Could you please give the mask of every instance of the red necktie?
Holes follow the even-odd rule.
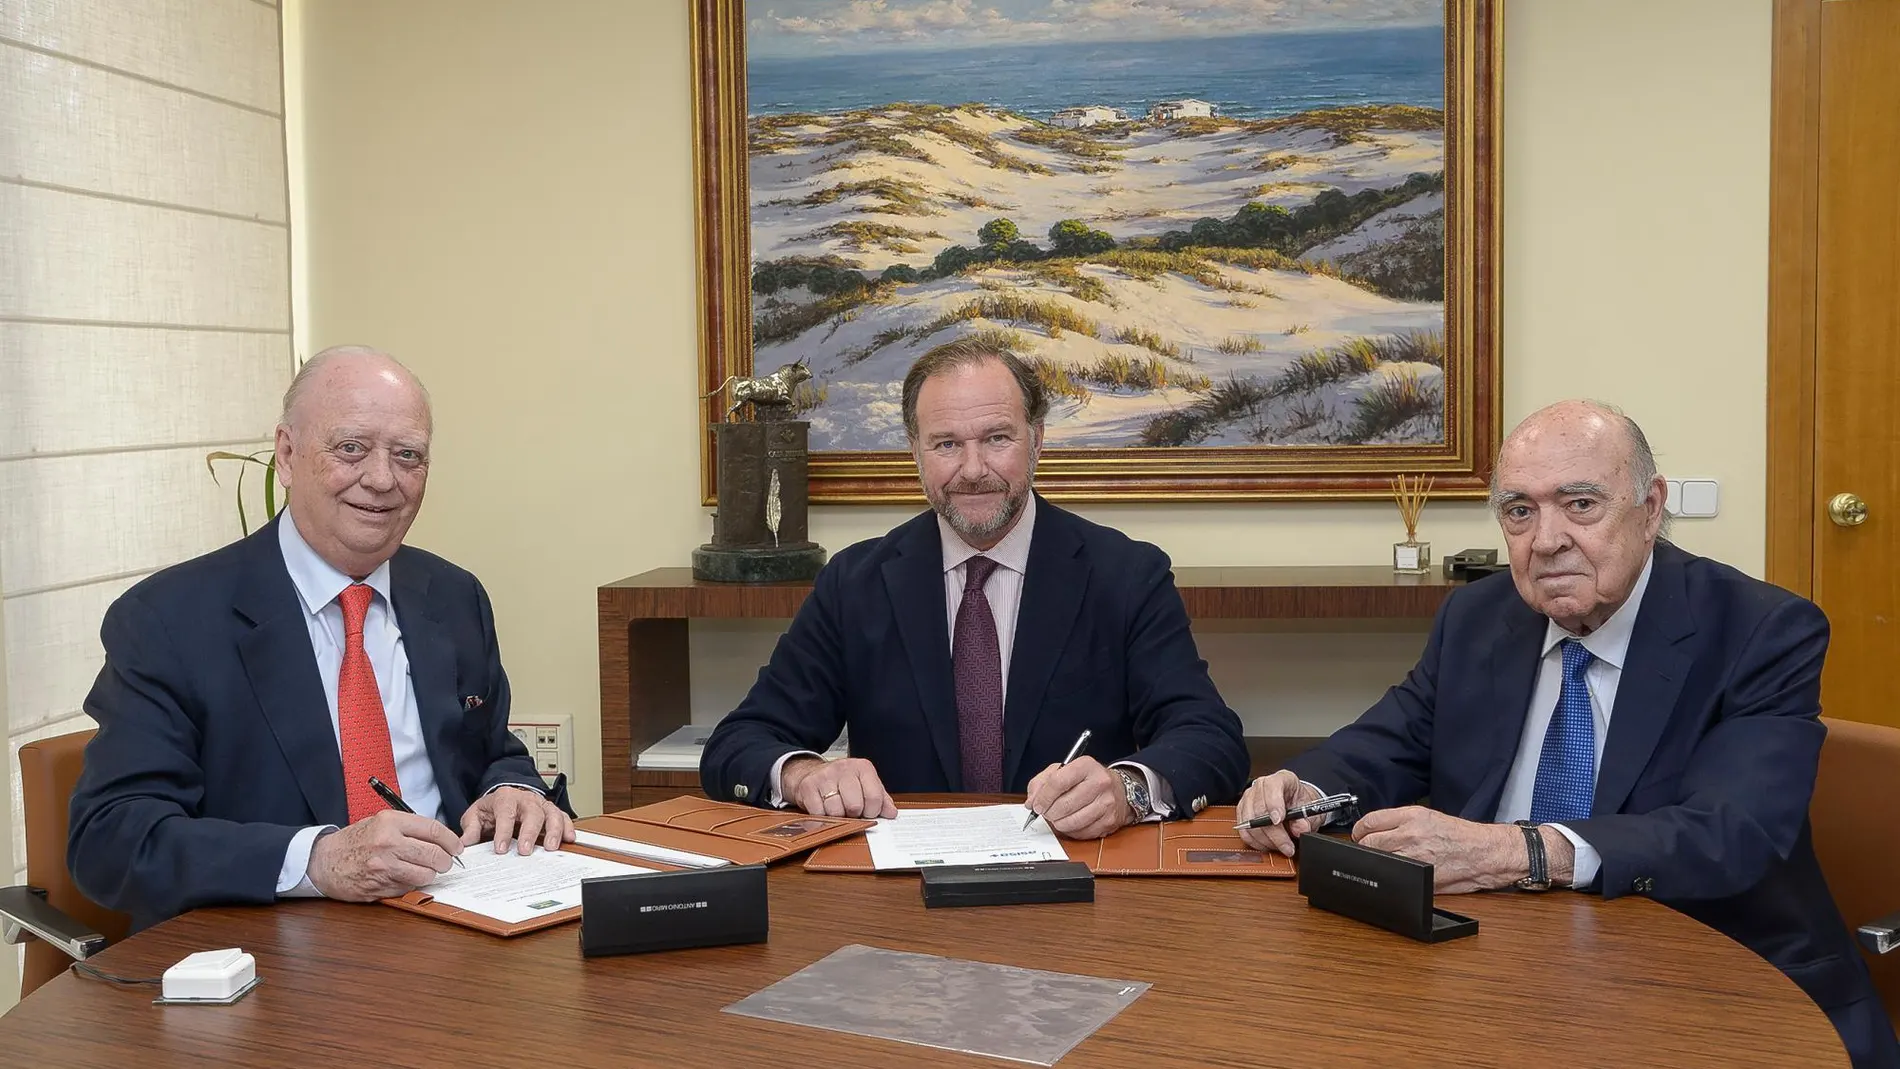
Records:
[[[340,749],[350,822],[355,822],[389,807],[367,783],[372,775],[400,794],[388,725],[375,674],[364,647],[364,622],[374,591],[366,585],[359,583],[347,587],[339,596],[345,623],[345,650],[338,676],[337,703]]]

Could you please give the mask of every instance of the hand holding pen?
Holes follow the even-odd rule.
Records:
[[[372,775],[368,779],[368,785],[393,810],[415,816],[415,811],[395,792],[377,777]],[[451,855],[452,862],[458,867],[467,868],[459,856]]]
[[[1244,842],[1254,849],[1277,852],[1289,857],[1293,856],[1295,840],[1321,823],[1321,818],[1356,805],[1357,799],[1349,795],[1317,795],[1290,770],[1281,770],[1269,776],[1256,779],[1243,795],[1238,804],[1236,829]]]
[[[1021,823],[1026,831],[1039,815],[1049,824],[1049,830],[1080,839],[1093,839],[1116,830],[1106,819],[1119,811],[1122,781],[1092,758],[1077,759],[1089,744],[1089,731],[1082,731],[1061,764],[1050,765],[1030,781],[1030,796],[1024,803],[1031,813]],[[1078,822],[1068,822],[1069,817],[1086,813],[1099,801],[1111,796],[1115,803],[1100,815]],[[1059,819],[1069,823],[1063,828],[1055,828]]]

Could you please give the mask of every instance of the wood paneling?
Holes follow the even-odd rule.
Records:
[[[1770,158],[1770,198],[1766,477],[1767,505],[1765,579],[1806,597],[1812,593],[1812,545],[1817,499],[1814,483],[1814,397],[1815,231],[1818,206],[1819,53],[1821,0],[1775,0]]]
[[[1440,903],[1480,919],[1478,936],[1438,946],[1416,943],[1307,906],[1291,881],[1099,878],[1094,902],[1011,909],[924,909],[914,875],[808,875],[793,862],[770,872],[771,939],[762,944],[595,959],[580,956],[574,924],[507,940],[377,906],[308,900],[189,913],[110,948],[94,963],[121,976],[155,976],[188,952],[237,945],[255,955],[263,985],[232,1008],[152,1006],[150,989],[121,989],[68,974],[52,980],[0,1020],[0,1046],[17,1064],[103,1069],[125,1066],[487,1065],[522,1058],[581,1069],[651,1065],[698,1069],[750,1066],[977,1066],[992,1063],[967,1055],[739,1017],[723,1008],[849,944],[1151,983],[1153,987],[1060,1061],[1064,1069],[1098,1067],[1544,1064],[1554,1058],[1591,1064],[1687,1067],[1749,1065],[1846,1066],[1844,1050],[1823,1013],[1771,965],[1723,935],[1650,900],[1560,893],[1463,895]]]
[[[1820,83],[1817,240],[1815,249],[1814,500],[1822,504],[1838,493],[1853,492],[1866,501],[1869,518],[1859,526],[1841,528],[1814,509],[1814,598],[1828,614],[1832,631],[1821,696],[1830,716],[1900,727],[1900,709],[1892,702],[1891,665],[1900,644],[1900,407],[1900,71],[1900,0],[1853,0],[1822,5],[1819,66]]]

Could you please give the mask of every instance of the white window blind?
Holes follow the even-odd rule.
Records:
[[[248,452],[268,446],[276,402],[293,369],[279,9],[263,0],[0,0],[0,633],[4,642],[4,715],[13,777],[12,836],[14,864],[25,865],[16,755],[21,743],[92,726],[80,707],[102,662],[98,626],[108,604],[146,574],[227,543],[238,535],[229,470],[220,488],[207,473],[203,455],[214,448]]]

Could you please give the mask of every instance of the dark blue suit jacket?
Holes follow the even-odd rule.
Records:
[[[1590,818],[1566,824],[1602,855],[1597,887],[1606,898],[1642,893],[1722,931],[1774,963],[1829,1011],[1875,997],[1869,976],[1827,888],[1811,846],[1807,815],[1825,729],[1818,721],[1820,677],[1828,639],[1828,621],[1811,602],[1661,541],[1638,613],[1604,745]],[[1496,575],[1455,592],[1443,605],[1417,667],[1358,720],[1288,766],[1321,789],[1356,792],[1367,811],[1429,799],[1431,807],[1473,821],[1492,822],[1526,719],[1548,621],[1523,603],[1508,575]]]
[[[1003,782],[1007,790],[1021,793],[1034,775],[1063,758],[1083,728],[1094,732],[1087,752],[1105,764],[1131,758],[1148,766],[1171,787],[1177,815],[1189,816],[1203,804],[1233,800],[1246,783],[1249,762],[1238,718],[1221,700],[1199,656],[1164,552],[1076,516],[1038,498],[1006,689]],[[702,757],[701,780],[709,796],[764,803],[774,761],[793,749],[824,750],[848,724],[851,754],[871,761],[887,789],[897,793],[963,790],[945,601],[941,538],[935,514],[926,512],[878,539],[852,545],[829,562],[746,699],[712,732]]]
[[[137,929],[206,904],[271,903],[289,839],[303,826],[349,823],[339,750],[303,609],[279,549],[276,520],[246,539],[146,578],[113,603],[101,628],[106,661],[84,706],[100,727],[86,751],[84,770],[72,800],[68,863],[78,885],[93,901],[131,915]],[[426,745],[445,812],[454,821],[482,792],[506,782],[543,788],[531,757],[507,728],[511,692],[500,662],[489,598],[473,575],[425,551],[403,546],[390,562],[392,600],[410,669]]]

